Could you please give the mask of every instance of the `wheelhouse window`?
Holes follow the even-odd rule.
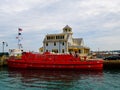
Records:
[[[47,36],[47,40],[51,40],[55,39],[55,36]]]
[[[58,35],[60,36],[56,36],[56,39],[64,39],[64,35]]]

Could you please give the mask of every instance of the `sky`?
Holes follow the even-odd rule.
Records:
[[[2,44],[3,40],[8,46],[5,45],[5,51],[8,51],[9,49],[18,48],[16,36],[18,35],[18,28],[22,28],[22,29],[21,33],[23,38],[21,42],[23,46],[23,49],[27,51],[38,51],[39,48],[43,46],[43,40],[46,34],[53,34],[62,33],[62,29],[67,25],[69,25],[72,29],[74,38],[83,38],[85,46],[89,46],[92,51],[101,50],[120,50],[120,0],[0,0],[0,48],[0,52],[2,52]]]

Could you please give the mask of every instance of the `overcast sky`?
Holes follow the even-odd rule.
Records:
[[[46,34],[61,33],[64,26],[68,25],[72,28],[73,32],[73,37],[78,38],[83,38],[84,40],[85,45],[91,48],[91,50],[120,50],[120,0],[0,0],[0,47],[0,51],[2,51],[2,42],[4,41],[8,43],[8,47],[4,47],[6,51],[11,48],[17,48],[17,42],[16,37],[18,32],[18,28],[22,28],[23,29],[22,33],[23,41],[22,39],[23,48],[26,50],[34,51],[38,51],[38,47],[42,47],[43,43],[43,38],[44,38]]]

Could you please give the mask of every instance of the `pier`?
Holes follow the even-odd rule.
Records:
[[[120,60],[104,60],[103,67],[104,65],[104,69],[120,69]]]

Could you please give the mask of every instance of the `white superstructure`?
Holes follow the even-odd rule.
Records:
[[[73,36],[72,28],[67,25],[63,28],[63,32],[58,34],[47,34],[44,39],[43,42],[43,48],[41,50],[43,49],[43,52],[50,51],[48,52],[61,53],[66,53],[71,52],[75,51],[74,52],[76,51],[80,53],[88,53],[90,49],[89,48],[84,46],[84,43],[82,38],[73,38],[72,34]]]

